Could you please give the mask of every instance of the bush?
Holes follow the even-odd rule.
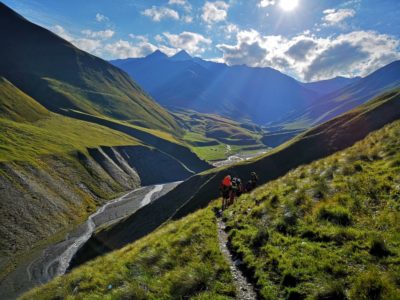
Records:
[[[352,221],[351,218],[350,213],[347,208],[346,208],[339,206],[323,206],[318,212],[318,219],[328,221],[334,224],[343,226],[347,226],[351,225]]]
[[[372,240],[370,249],[369,253],[374,256],[379,257],[385,257],[390,255],[391,253],[388,249],[384,240],[380,238],[376,238]]]
[[[265,228],[261,228],[257,233],[254,238],[253,237],[252,244],[253,248],[258,249],[268,242],[269,238],[269,234],[267,230]]]

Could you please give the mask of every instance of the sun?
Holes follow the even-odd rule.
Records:
[[[279,5],[281,8],[282,9],[286,11],[291,11],[295,9],[298,6],[299,2],[298,0],[280,0]]]

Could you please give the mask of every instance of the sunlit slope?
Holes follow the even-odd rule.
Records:
[[[259,288],[263,299],[398,299],[400,292],[400,221],[400,121],[397,121],[373,133],[352,147],[326,158],[298,168],[279,179],[262,186],[253,193],[241,197],[234,206],[224,213],[229,231],[229,237],[233,248],[238,254]]]
[[[140,144],[137,140],[123,133],[109,129],[105,127],[57,115],[50,112],[30,97],[21,91],[4,78],[0,78],[0,126],[2,134],[0,136],[0,161],[8,161],[17,160],[28,161],[40,155],[53,154],[66,154],[73,151],[84,151],[88,148],[100,146],[111,146],[134,145]]]
[[[171,115],[146,95],[141,88],[122,71],[103,60],[78,49],[68,42],[47,30],[28,21],[1,3],[0,8],[0,37],[2,41],[2,46],[0,50],[0,75],[4,76],[19,88],[49,109],[58,112],[62,109],[75,109],[98,116],[105,116],[145,127],[159,129],[179,135],[180,129]]]
[[[21,299],[52,299],[59,298],[78,299],[217,299],[232,299],[235,293],[228,265],[219,250],[215,217],[210,208],[198,212],[180,221],[172,222],[148,236],[118,251],[99,258],[82,267],[52,281],[48,284],[33,290],[24,295]]]
[[[30,122],[38,120],[49,116],[48,110],[24,93],[17,88],[11,83],[4,78],[0,76],[0,118],[4,118],[15,121],[24,122]]]

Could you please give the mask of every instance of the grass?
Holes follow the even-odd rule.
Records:
[[[0,77],[0,129],[2,133],[0,136],[0,161],[29,161],[41,155],[54,154],[63,154],[78,150],[85,153],[87,148],[102,146],[137,145],[139,144],[138,140],[119,132],[97,125],[58,115],[50,112],[33,99],[2,77]]]
[[[51,114],[51,116],[32,123],[23,123],[15,122],[4,119],[0,119],[0,126],[2,134],[0,136],[0,161],[9,161],[13,160],[24,161],[29,161],[33,158],[41,155],[52,154],[65,154],[77,150],[85,152],[87,148],[102,146],[136,145],[140,144],[137,140],[122,133],[97,125],[69,118]]]
[[[31,122],[36,121],[49,115],[49,112],[42,106],[34,100],[14,86],[14,85],[4,78],[0,76],[0,118],[6,118],[14,121],[21,122]]]
[[[251,194],[242,196],[235,205],[223,214],[229,229],[229,237],[233,248],[242,258],[246,267],[253,276],[263,299],[397,299],[400,292],[400,221],[400,120],[372,134],[352,147],[325,158],[297,168],[286,175],[259,188]]]
[[[230,273],[229,266],[220,252],[217,237],[217,230],[214,213],[210,207],[199,211],[181,220],[169,223],[148,236],[115,252],[96,259],[64,276],[55,279],[49,283],[24,294],[21,299],[164,299],[233,299],[235,292]]]

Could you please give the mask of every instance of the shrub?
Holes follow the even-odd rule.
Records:
[[[352,220],[351,219],[350,213],[347,208],[339,206],[323,206],[318,212],[318,219],[328,221],[334,224],[343,226],[347,226],[351,225]]]
[[[253,248],[258,249],[264,245],[269,239],[269,235],[268,231],[264,228],[261,228],[257,233],[254,238],[253,237],[252,244]]]
[[[391,254],[391,253],[388,249],[384,240],[380,238],[374,238],[371,243],[371,245],[369,253],[374,256],[379,257],[385,257]]]

